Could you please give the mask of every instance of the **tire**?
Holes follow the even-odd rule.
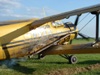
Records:
[[[69,63],[72,64],[76,64],[77,62],[77,57],[73,55],[69,56]]]

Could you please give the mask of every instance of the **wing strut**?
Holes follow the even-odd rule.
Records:
[[[75,25],[75,28],[78,24],[78,22],[81,15],[77,15],[74,25]]]
[[[96,11],[91,13],[96,15],[96,32],[95,41],[98,42],[99,42],[99,15],[100,11]]]
[[[96,16],[96,42],[100,41],[99,40],[99,13],[97,13]]]
[[[99,17],[100,9],[99,11],[91,12],[91,13],[96,15],[96,30],[95,41],[98,42],[99,42]]]

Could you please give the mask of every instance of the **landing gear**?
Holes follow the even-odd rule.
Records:
[[[77,62],[77,57],[73,55],[71,55],[71,57],[70,55],[68,59],[70,64],[76,64]]]
[[[62,57],[68,60],[70,64],[76,64],[77,62],[77,57],[74,55],[59,55]]]
[[[44,57],[44,55],[42,54],[38,54],[38,59],[40,59]]]

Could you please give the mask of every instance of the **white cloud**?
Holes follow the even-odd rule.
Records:
[[[17,9],[21,7],[21,6],[20,2],[19,2],[15,0],[0,0],[0,15],[2,16],[9,15],[14,13],[14,9]]]
[[[40,18],[46,16],[48,16],[59,13],[59,12],[48,7],[39,8],[37,7],[26,7],[26,9],[29,15],[36,15]]]
[[[44,13],[45,10],[46,16],[51,15],[58,13],[58,12],[48,7],[44,7],[42,8],[41,6],[41,8],[37,7],[29,7],[22,4],[20,0],[0,0],[0,16],[6,18],[4,17],[9,17],[20,18],[18,19],[22,18],[20,19],[27,18],[41,18],[45,16]],[[45,9],[43,11],[43,8]]]
[[[14,12],[10,9],[0,9],[0,14],[4,13],[3,14],[5,13],[10,14]]]
[[[17,8],[21,7],[20,1],[19,3],[17,0],[0,0],[0,7],[5,8],[9,8],[10,6],[10,10],[12,8]]]
[[[22,4],[18,1],[20,0],[0,0],[0,16],[4,17],[2,16],[7,17],[22,17],[20,15],[16,14],[15,10],[17,10],[21,8],[22,6]]]

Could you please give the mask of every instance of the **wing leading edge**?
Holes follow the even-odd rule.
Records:
[[[52,21],[63,19],[67,17],[74,16],[75,15],[79,15],[85,13],[91,12],[98,11],[100,10],[100,4],[96,4],[98,5],[95,5],[87,7],[74,10],[62,13],[51,16],[45,17],[35,21],[32,23],[31,27],[35,28],[45,23]]]

